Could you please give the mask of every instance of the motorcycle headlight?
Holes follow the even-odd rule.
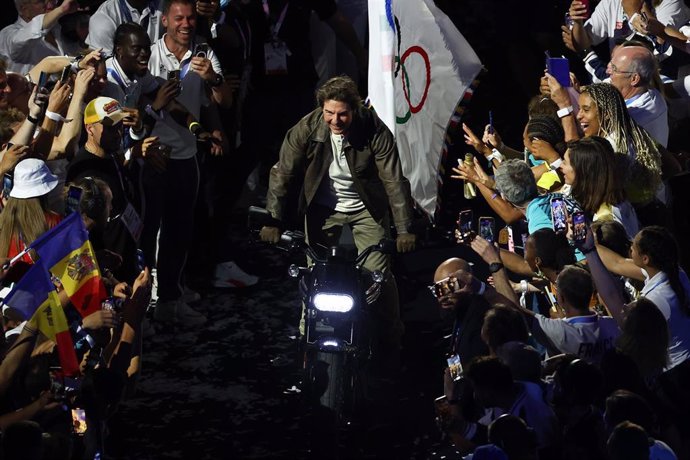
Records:
[[[327,312],[335,312],[344,313],[348,312],[353,308],[354,300],[351,296],[346,294],[324,293],[318,293],[314,295],[313,303],[315,308],[320,311]]]

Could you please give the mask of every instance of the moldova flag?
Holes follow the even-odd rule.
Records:
[[[5,299],[5,304],[18,312],[26,320],[33,318],[39,330],[47,337],[56,343],[59,357],[64,374],[69,376],[76,375],[79,369],[72,339],[69,330],[66,318],[48,271],[40,261],[31,267],[23,277],[17,282],[12,290]]]
[[[101,309],[101,302],[108,296],[101,277],[94,251],[88,238],[88,234],[79,213],[72,213],[56,226],[39,237],[31,246],[38,253],[40,262],[55,276],[59,279],[70,300],[82,317],[86,317],[90,314]]]

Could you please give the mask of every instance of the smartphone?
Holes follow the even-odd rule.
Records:
[[[168,71],[167,78],[167,80],[171,80],[180,81],[180,70],[170,70],[172,71]]]
[[[60,78],[60,82],[64,84],[65,83],[69,80],[72,71],[71,66],[72,65],[68,65],[63,68]]]
[[[195,45],[193,55],[196,57],[207,58],[208,56],[209,49],[209,45],[206,43],[200,43]]]
[[[472,231],[473,214],[472,210],[462,210],[458,216],[457,224],[457,228],[463,235],[467,234]]]
[[[36,96],[34,100],[34,103],[41,105],[46,101],[38,101],[38,95],[47,92],[47,85],[49,76],[47,72],[41,71],[37,85]]]
[[[455,381],[456,380],[462,377],[463,373],[463,368],[459,356],[455,354],[447,358],[447,362],[451,379]]]
[[[553,198],[550,203],[551,207],[551,213],[553,228],[556,233],[561,233],[567,231],[567,210],[564,202],[562,198]]]
[[[136,260],[137,266],[137,271],[141,272],[145,270],[146,264],[144,254],[142,250],[141,249],[137,249],[136,251],[136,255],[137,261]]]
[[[590,14],[590,4],[589,0],[579,0],[587,9],[587,16],[591,15]]]
[[[575,24],[569,13],[566,12],[564,18],[564,22],[566,26],[567,27],[572,30]]]
[[[493,114],[493,112],[491,111],[489,111],[489,124],[488,133],[490,134],[494,134]]]
[[[12,175],[6,173],[3,177],[3,181],[2,198],[5,199],[9,198],[9,195],[13,187],[13,176],[10,176]]]
[[[440,298],[457,291],[461,288],[460,284],[457,278],[453,277],[447,277],[435,283],[430,287],[433,293],[436,298]]]
[[[160,154],[165,158],[170,158],[170,156],[172,152],[172,147],[169,146],[164,144],[159,144],[158,149]]]
[[[567,58],[552,58],[547,53],[546,62],[546,68],[548,73],[554,77],[558,81],[561,86],[566,87],[571,87],[570,77],[569,62]]]
[[[75,408],[71,410],[73,429],[73,433],[82,436],[87,431],[87,426],[85,410],[79,408]]]
[[[583,242],[586,238],[587,226],[585,216],[583,212],[576,212],[572,215],[573,231],[573,237],[574,241],[579,242]]]
[[[478,227],[478,234],[483,238],[491,243],[495,242],[495,221],[493,217],[480,217]]]
[[[79,187],[73,185],[68,187],[65,203],[65,217],[75,212],[79,212],[80,208],[80,202],[83,191],[83,189]]]

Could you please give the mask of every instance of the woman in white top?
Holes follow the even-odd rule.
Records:
[[[652,301],[667,321],[670,333],[668,370],[686,361],[690,356],[690,281],[678,263],[678,249],[676,241],[667,229],[657,226],[650,226],[642,229],[633,240],[630,259],[624,258],[610,250],[598,245],[595,252],[592,248],[583,248],[600,294],[614,317],[622,324],[624,317],[624,305],[620,291],[611,288],[610,276],[606,269],[616,274],[643,281],[646,284],[639,295]],[[606,268],[603,270],[602,260]]]

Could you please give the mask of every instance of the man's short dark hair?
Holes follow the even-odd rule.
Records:
[[[580,311],[586,311],[588,310],[593,291],[592,279],[590,273],[579,267],[571,265],[565,267],[559,274],[556,283],[559,293],[569,302],[570,306]]]
[[[494,351],[503,344],[514,341],[527,342],[529,333],[527,327],[521,313],[511,308],[500,305],[496,305],[485,313],[482,329],[488,346]]]
[[[174,4],[177,4],[192,5],[194,11],[196,11],[195,6],[195,1],[193,0],[166,0],[164,1],[163,10],[163,15],[167,15],[171,6]]]
[[[113,46],[113,48],[123,45],[129,38],[133,34],[142,34],[148,36],[147,31],[140,25],[136,23],[130,22],[126,22],[128,23],[123,23],[118,26],[115,32]]]
[[[320,88],[316,90],[316,97],[319,107],[323,107],[324,103],[329,100],[334,100],[348,104],[352,110],[358,109],[361,105],[361,98],[358,91],[357,86],[351,78],[345,75],[341,75],[330,79],[323,84]]]
[[[498,357],[481,356],[472,359],[467,367],[465,375],[471,382],[474,387],[498,393],[504,393],[511,390],[513,383],[513,378],[509,367],[501,361]]]

